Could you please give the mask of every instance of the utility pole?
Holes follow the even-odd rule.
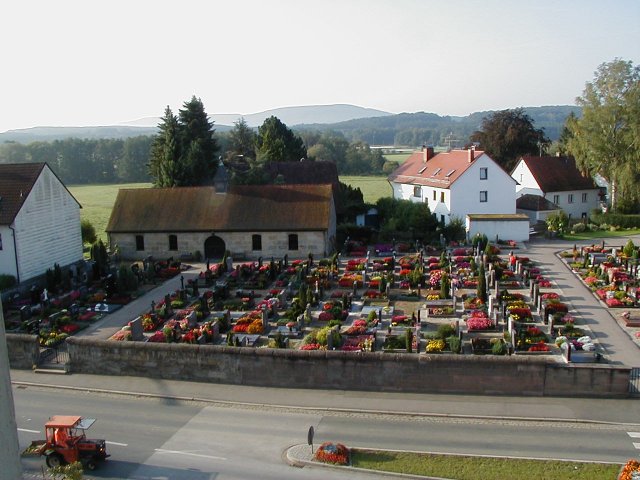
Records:
[[[14,406],[11,386],[8,350],[6,342],[6,336],[4,324],[4,318],[1,299],[0,302],[0,446],[0,465],[2,465],[3,474],[3,478],[8,478],[15,479],[22,478],[22,465],[21,465]]]

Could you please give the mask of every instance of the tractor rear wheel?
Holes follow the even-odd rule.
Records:
[[[64,464],[64,460],[62,456],[60,454],[56,453],[52,453],[46,457],[46,463],[49,468],[54,468],[60,466]]]
[[[93,471],[97,468],[97,464],[96,460],[92,458],[86,461],[85,465],[88,470]]]

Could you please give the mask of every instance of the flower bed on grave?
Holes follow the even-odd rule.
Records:
[[[474,311],[466,320],[467,327],[468,331],[478,331],[494,329],[495,325],[493,321],[489,318],[487,313],[483,311]]]
[[[299,349],[302,350],[326,350],[328,347],[329,341],[329,337],[331,334],[333,348],[339,348],[342,344],[342,337],[338,331],[329,326],[324,326],[326,327],[312,329],[303,339]]]
[[[419,256],[410,255],[407,255],[400,257],[397,262],[398,266],[399,265],[402,270],[407,270],[411,271],[415,267],[419,260]]]
[[[372,263],[372,267],[373,271],[392,271],[393,267],[392,266],[394,262],[392,257],[386,257],[382,259],[374,259]]]
[[[516,345],[515,346],[516,350],[523,350],[527,351],[531,346],[540,344],[548,341],[547,335],[539,328],[535,326],[518,327],[515,336]]]
[[[478,355],[491,354],[504,355],[506,352],[506,346],[504,342],[501,338],[486,338],[478,337],[471,339],[471,343],[472,353]]]
[[[532,322],[533,320],[532,312],[529,306],[522,300],[518,300],[510,302],[506,305],[507,314],[516,322]]]
[[[264,327],[262,319],[262,311],[258,310],[254,310],[242,316],[232,325],[232,333],[260,334],[264,333]]]
[[[455,315],[455,312],[453,306],[429,306],[427,309],[428,317],[449,317]]]
[[[480,299],[479,297],[475,296],[463,296],[464,300],[464,310],[474,310],[483,309],[485,306],[485,302]]]
[[[358,272],[364,270],[366,261],[366,258],[359,258],[357,259],[352,259],[348,260],[344,270],[347,272]]]
[[[343,338],[343,342],[340,348],[341,351],[354,351],[373,352],[375,344],[375,340],[374,335],[354,335]]]
[[[340,278],[338,282],[338,286],[342,288],[353,288],[353,287],[355,281],[357,288],[362,288],[363,284],[363,280],[362,275],[358,274],[350,273],[344,273]]]
[[[429,275],[428,284],[430,288],[436,288],[440,286],[441,280],[445,271],[439,269],[437,270],[433,270],[429,272]]]

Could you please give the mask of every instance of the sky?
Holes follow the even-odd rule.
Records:
[[[426,111],[444,115],[467,115],[473,112],[530,106],[574,104],[599,65],[619,57],[640,65],[640,0],[351,0],[54,0],[5,0],[0,7],[1,78],[0,83],[0,131],[38,126],[74,126],[111,125],[148,117],[160,117],[168,104],[175,112],[194,95],[201,99],[208,113],[255,113],[279,107],[346,103],[393,113]]]

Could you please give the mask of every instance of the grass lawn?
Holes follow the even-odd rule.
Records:
[[[81,214],[81,219],[88,219],[93,225],[99,238],[106,242],[106,236],[105,229],[109,219],[119,188],[147,188],[152,185],[149,183],[131,183],[129,184],[89,185],[71,186],[67,186],[69,190],[76,199],[82,205]]]
[[[585,232],[573,234],[564,234],[562,238],[565,240],[572,241],[597,240],[602,238],[606,238],[625,237],[635,235],[640,235],[640,229],[620,229],[622,230],[610,231],[599,231]]]
[[[426,454],[402,452],[370,451],[356,451],[351,452],[352,466],[381,471],[464,480],[493,480],[516,479],[591,480],[616,479],[621,469],[621,465],[611,464],[497,458]]]
[[[339,180],[343,183],[347,184],[355,188],[360,188],[363,194],[364,200],[367,203],[375,204],[379,198],[392,196],[392,190],[387,180],[387,176],[340,176]]]

